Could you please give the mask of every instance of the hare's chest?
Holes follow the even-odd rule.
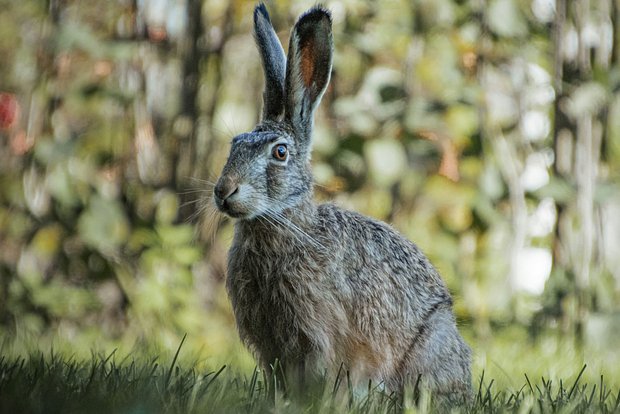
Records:
[[[260,348],[263,343],[265,347],[276,348],[280,357],[289,352],[298,353],[309,347],[311,342],[316,344],[318,337],[323,337],[327,324],[318,317],[328,306],[330,301],[324,297],[325,288],[321,289],[321,283],[314,272],[309,271],[307,261],[303,264],[292,259],[264,256],[255,252],[242,249],[230,251],[227,286],[240,332],[245,339]]]
[[[315,283],[309,275],[303,275],[303,265],[285,256],[280,256],[273,252],[265,252],[248,249],[239,249],[230,251],[229,260],[228,282],[230,294],[241,300],[255,311],[277,316],[294,312],[296,308],[303,305],[304,299],[301,295]]]

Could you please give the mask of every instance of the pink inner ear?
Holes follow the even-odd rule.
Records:
[[[301,55],[300,68],[302,79],[306,88],[310,89],[312,82],[313,78],[314,66],[314,41],[308,41],[301,47]]]

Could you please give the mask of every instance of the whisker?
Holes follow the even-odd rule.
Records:
[[[284,217],[280,217],[281,221],[284,222],[291,228],[299,233],[307,239],[316,247],[323,248],[324,246],[320,243],[313,237],[296,225],[289,220]]]
[[[318,248],[324,249],[324,246],[317,240],[286,217],[280,212],[274,210],[268,206],[263,205],[263,211],[279,223],[287,228],[291,230],[291,234],[294,235],[294,231],[308,241],[313,245]],[[297,241],[302,242],[298,237],[296,237]],[[274,201],[268,198],[268,201],[273,202]]]
[[[184,208],[190,205],[204,201],[200,198],[193,200],[189,200],[180,204],[179,209]]]
[[[188,217],[187,221],[190,222],[194,222],[194,220],[202,215],[206,210],[209,206],[209,202],[207,198],[205,201],[204,197],[203,199],[199,199],[195,201],[203,202],[203,204],[199,205],[199,207]]]
[[[203,216],[203,220],[201,221],[200,228],[206,230],[206,238],[209,240],[210,244],[214,244],[215,242],[217,231],[223,216],[212,203],[208,203],[205,207],[209,210]]]
[[[285,228],[290,230],[290,228],[287,224],[283,222],[276,216],[271,215],[271,212],[267,212],[267,213],[264,217],[267,222],[274,226],[278,226],[276,225],[279,224]],[[294,232],[290,232],[290,234],[299,244],[303,244],[303,242]]]
[[[176,194],[181,195],[193,194],[198,193],[210,193],[211,191],[210,189],[198,188],[194,189],[188,189],[184,191],[180,191],[176,192]]]
[[[197,182],[201,184],[206,184],[210,186],[215,186],[216,184],[216,182],[215,182],[197,177],[184,177],[192,181],[193,181]]]
[[[225,117],[221,116],[219,117],[223,124],[226,129],[226,133],[222,135],[226,135],[234,137],[238,133],[235,133],[233,128],[229,125]],[[224,131],[220,128],[218,128],[222,134]],[[233,118],[232,120],[233,124],[235,123]],[[234,124],[233,127],[235,126]]]

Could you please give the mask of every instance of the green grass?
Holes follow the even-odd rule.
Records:
[[[369,387],[349,387],[346,375],[319,379],[300,392],[292,391],[285,395],[273,385],[275,380],[252,368],[254,361],[239,343],[231,343],[219,350],[207,347],[193,335],[167,347],[154,344],[128,347],[99,341],[95,343],[79,343],[57,336],[49,340],[39,337],[0,337],[0,413],[82,413],[87,412],[118,413],[257,412],[282,413],[312,413],[335,412],[366,413],[401,412],[444,412],[434,406],[432,396],[408,391],[404,398],[388,393],[373,384]],[[467,339],[474,350],[473,370],[474,396],[471,407],[456,407],[455,412],[513,412],[517,413],[576,412],[620,412],[620,354],[617,346],[593,340],[578,346],[575,341],[551,331],[532,340],[523,329],[510,327],[495,331],[485,339],[475,338],[466,329]]]
[[[248,375],[239,374],[224,366],[204,368],[200,362],[182,367],[177,354],[167,363],[130,355],[121,359],[114,352],[109,355],[94,355],[88,360],[80,360],[51,353],[27,356],[0,357],[0,413],[140,413],[245,412],[312,413],[339,412],[360,413],[423,412],[444,411],[434,407],[431,395],[409,391],[403,398],[386,392],[370,384],[366,390],[352,389],[343,375],[335,381],[322,379],[301,391],[285,395],[273,385],[273,380],[257,370]],[[525,374],[520,380],[522,385],[515,391],[497,389],[494,380],[483,375],[477,381],[471,406],[454,408],[455,412],[576,413],[600,412],[605,413],[620,412],[620,390],[608,387],[602,375],[598,383],[584,383],[585,366],[571,377],[562,379],[530,378]]]

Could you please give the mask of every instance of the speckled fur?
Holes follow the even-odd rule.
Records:
[[[470,393],[470,350],[458,333],[452,311],[452,299],[440,276],[419,248],[386,224],[330,204],[316,205],[313,201],[310,162],[312,115],[329,81],[329,70],[315,70],[311,84],[299,74],[300,55],[307,59],[316,49],[311,42],[327,42],[329,49],[315,51],[314,65],[331,65],[331,19],[329,12],[319,7],[311,9],[299,19],[291,35],[288,62],[282,62],[283,53],[272,53],[280,46],[264,6],[258,5],[255,12],[255,33],[267,77],[266,89],[285,87],[283,94],[265,94],[264,120],[255,130],[234,138],[229,158],[215,189],[215,202],[222,211],[236,218],[234,238],[229,254],[227,286],[241,338],[267,370],[278,359],[284,367],[317,372],[336,372],[342,363],[355,380],[364,381],[370,378],[396,391],[420,378],[432,390],[453,400],[467,399]],[[289,152],[286,164],[272,160],[271,150],[277,143],[285,143]],[[286,65],[286,79],[276,76]],[[279,69],[270,72],[271,65]]]

